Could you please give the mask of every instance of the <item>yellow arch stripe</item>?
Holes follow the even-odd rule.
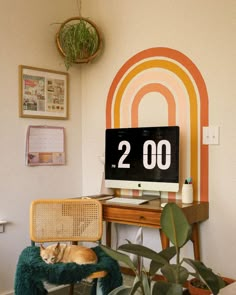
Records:
[[[193,84],[191,80],[183,69],[176,64],[170,61],[166,60],[157,59],[155,60],[149,60],[139,64],[130,71],[125,77],[120,85],[115,98],[114,111],[114,127],[119,129],[120,125],[120,108],[123,94],[127,86],[132,79],[141,72],[147,70],[151,68],[161,68],[166,69],[176,74],[182,81],[186,89],[189,96],[190,108],[190,134],[191,138],[190,142],[191,162],[191,175],[194,180],[194,182],[198,183],[198,165],[197,161],[198,157],[198,133],[197,100],[197,96]],[[194,185],[194,196],[198,197],[197,186],[198,185]]]

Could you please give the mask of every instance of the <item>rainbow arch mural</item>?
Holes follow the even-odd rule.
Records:
[[[208,94],[204,80],[200,72],[194,63],[184,54],[174,49],[163,47],[156,47],[144,50],[131,57],[119,70],[113,80],[108,93],[106,107],[106,128],[133,127],[141,126],[140,115],[142,112],[142,104],[150,93],[159,94],[164,101],[167,116],[166,121],[168,125],[180,125],[180,186],[186,177],[190,176],[193,178],[194,196],[194,200],[208,201],[208,146],[202,144],[202,126],[208,126]],[[180,194],[169,193],[169,198],[181,198]],[[157,109],[157,113],[164,111],[161,109]]]

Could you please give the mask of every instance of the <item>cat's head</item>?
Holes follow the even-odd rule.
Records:
[[[57,245],[52,245],[48,247],[45,248],[41,243],[40,248],[40,255],[42,259],[43,259],[45,263],[49,264],[53,264],[57,262],[57,258],[60,252],[60,243],[55,244]]]

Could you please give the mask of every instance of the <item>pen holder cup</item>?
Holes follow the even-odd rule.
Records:
[[[188,204],[193,203],[193,185],[191,184],[183,184],[182,189],[182,203]]]

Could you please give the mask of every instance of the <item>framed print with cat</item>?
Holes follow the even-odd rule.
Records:
[[[59,119],[68,119],[68,104],[69,100],[68,93],[68,73],[64,72],[50,70],[20,65],[19,68],[19,113],[20,117],[36,118]]]

